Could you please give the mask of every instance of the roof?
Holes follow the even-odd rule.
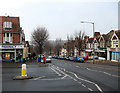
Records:
[[[120,30],[111,30],[108,34],[104,35],[105,40],[110,40],[112,37],[114,33],[115,31],[115,33],[120,40]]]
[[[115,30],[115,32],[119,39],[120,39],[120,30]]]

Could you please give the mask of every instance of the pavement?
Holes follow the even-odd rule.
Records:
[[[96,64],[107,65],[116,66],[120,66],[120,63],[118,62],[107,60],[95,60],[94,64],[95,63]],[[89,63],[93,63],[93,60],[85,60],[85,62]]]

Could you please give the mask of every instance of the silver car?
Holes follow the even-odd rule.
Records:
[[[51,63],[51,56],[46,56],[46,63]]]

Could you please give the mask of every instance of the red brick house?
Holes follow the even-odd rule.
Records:
[[[0,48],[1,49],[2,49],[0,52],[2,53],[2,57],[1,57],[4,62],[4,60],[11,61],[13,59],[16,61],[20,61],[23,57],[23,52],[24,46],[25,36],[23,31],[21,27],[20,26],[20,21],[19,17],[2,16],[1,16],[0,17],[0,38],[1,36],[0,41],[0,45],[1,43]]]

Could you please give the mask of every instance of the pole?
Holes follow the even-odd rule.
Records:
[[[81,21],[81,23],[89,23],[93,25],[93,38],[96,37],[94,35],[95,25],[94,27],[94,22],[91,22]],[[94,38],[93,40],[93,65],[95,61],[94,55],[95,53],[94,40]]]
[[[93,65],[95,61],[94,55],[95,53],[94,42],[94,38],[93,40]],[[94,37],[94,23],[92,23],[93,25],[93,39]]]

